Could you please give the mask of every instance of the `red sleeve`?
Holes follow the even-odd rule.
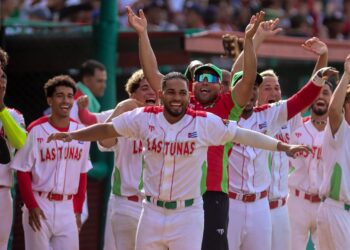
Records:
[[[80,176],[79,185],[77,194],[74,195],[73,203],[74,207],[74,212],[77,213],[82,213],[82,209],[85,198],[85,194],[87,185],[87,173],[81,173]]]
[[[23,201],[28,209],[31,209],[39,207],[33,193],[31,182],[31,177],[30,172],[27,172],[17,171],[17,176],[20,193]]]
[[[84,125],[90,125],[95,124],[97,123],[97,119],[96,116],[87,109],[83,109],[78,111],[79,118]]]
[[[304,86],[304,87],[291,97],[287,100],[288,120],[289,120],[306,108],[316,99],[320,92],[322,88],[323,87],[315,85],[311,80],[310,82]]]

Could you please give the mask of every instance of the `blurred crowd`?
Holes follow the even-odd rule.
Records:
[[[330,38],[340,40],[350,38],[350,0],[264,0],[260,1],[252,0],[117,0],[120,29],[128,29],[125,7],[129,5],[135,10],[144,9],[149,25],[149,29],[155,31],[168,31],[188,29],[198,30],[231,31],[243,31],[250,18],[250,16],[260,10],[264,10],[266,14],[265,19],[280,18],[280,24],[284,30],[282,34],[290,36]],[[2,19],[17,18],[23,20],[48,21],[81,24],[91,24],[99,17],[100,0],[0,0],[1,15]]]

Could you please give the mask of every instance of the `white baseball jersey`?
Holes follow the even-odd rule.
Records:
[[[268,151],[238,144],[234,144],[229,160],[229,190],[232,192],[257,193],[265,190],[269,187],[271,179],[268,166]],[[281,101],[276,103],[264,105],[260,107],[255,108],[253,114],[247,119],[241,118],[238,123],[238,126],[260,132],[271,136],[275,135],[278,131],[287,121],[287,101]]]
[[[291,138],[290,143],[293,144],[309,145],[312,149],[312,153],[306,152],[299,153],[295,158],[290,158],[291,167],[295,170],[290,174],[288,182],[288,186],[293,189],[297,189],[308,193],[317,194],[319,193],[319,189],[322,179],[322,167],[321,162],[324,132],[325,131],[319,131],[315,128],[310,119],[304,122],[303,122],[301,126],[293,132]]]
[[[127,112],[117,117],[112,120],[115,130],[120,134],[126,137],[141,138],[144,149],[144,154],[145,166],[143,175],[145,194],[165,201],[182,200],[201,197],[201,181],[205,186],[205,173],[206,167],[208,146],[215,145],[220,145],[233,140],[237,129],[237,124],[233,122],[224,121],[215,115],[201,111],[194,111],[188,108],[184,117],[178,122],[171,124],[165,119],[163,112],[163,107],[147,107],[136,109],[130,112]]]
[[[323,176],[324,177],[320,188],[320,192],[321,196],[325,196],[330,197],[335,200],[350,204],[350,148],[349,141],[350,131],[350,127],[344,117],[340,126],[333,138],[329,123],[327,124],[324,135],[323,148]]]
[[[0,164],[0,186],[6,186],[11,187],[13,184],[13,172],[10,167],[9,168],[10,163],[6,164]],[[16,122],[18,124],[19,124],[24,130],[25,126],[23,115],[16,110],[14,109],[7,108],[10,114]],[[0,121],[0,132],[2,136],[4,136],[5,139],[7,143],[7,145],[11,154],[11,157],[13,157],[15,150],[9,142],[7,137],[5,134],[2,124],[1,119]]]
[[[32,180],[32,185],[33,191],[50,192],[61,194],[76,194],[79,185],[80,173],[86,173],[92,166],[88,156],[89,152],[90,143],[74,140],[70,142],[54,141],[47,143],[47,139],[50,134],[60,132],[50,124],[47,117],[42,117],[33,123],[29,132],[25,146],[17,152],[16,156],[11,164],[11,168],[26,172],[31,172]],[[68,131],[72,131],[85,127],[71,120]]]
[[[269,189],[269,199],[273,200],[285,197],[288,195],[288,184],[289,162],[289,158],[285,152],[271,151],[268,154],[268,165],[271,175],[271,183]],[[296,115],[296,116],[289,120],[286,124],[282,126],[278,133],[275,136],[275,138],[281,141],[286,143],[290,143],[290,139],[292,132],[302,125],[302,118],[300,115]]]
[[[129,196],[138,195],[139,191],[142,169],[142,149],[143,149],[141,140],[134,140],[122,137],[118,137],[118,143],[113,147],[109,148],[105,148],[99,145],[99,149],[102,151],[113,151],[115,159],[114,164],[115,167],[113,172],[112,181],[112,193],[116,195],[123,196]]]
[[[113,112],[115,110],[111,109],[109,110],[98,113],[95,113],[96,118],[98,123],[102,123],[106,121]]]

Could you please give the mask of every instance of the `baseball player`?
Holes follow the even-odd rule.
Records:
[[[17,170],[18,182],[21,195],[25,205],[23,209],[23,225],[26,249],[58,249],[79,249],[78,231],[81,225],[80,215],[86,192],[87,172],[92,166],[88,159],[89,143],[76,141],[67,144],[57,141],[48,143],[47,139],[49,134],[59,131],[72,131],[84,127],[70,119],[70,111],[74,101],[75,83],[69,76],[58,76],[49,80],[44,87],[47,102],[52,109],[52,115],[40,118],[32,123],[28,128],[28,137],[25,145],[16,155],[10,167]]]
[[[111,123],[95,125],[79,131],[67,133],[57,133],[50,136],[49,140],[57,139],[69,142],[73,139],[86,140],[95,140],[123,135],[134,138],[141,138],[145,148],[144,153],[145,165],[143,177],[146,197],[138,228],[136,240],[136,249],[200,249],[202,240],[204,223],[201,190],[201,184],[205,179],[206,157],[208,146],[222,144],[232,140],[241,143],[259,147],[269,150],[277,150],[288,151],[289,156],[301,150],[309,150],[305,146],[292,146],[261,134],[239,128],[235,122],[224,121],[217,116],[210,113],[192,110],[188,108],[189,96],[187,78],[179,73],[173,72],[164,76],[162,84],[163,88],[159,95],[164,107],[153,107],[139,108],[121,115],[113,119]]]
[[[291,244],[290,235],[290,226],[288,213],[288,209],[286,205],[286,201],[288,193],[289,158],[283,153],[277,152],[269,152],[269,165],[268,165],[271,175],[271,183],[268,196],[271,214],[272,230],[272,249],[290,249]],[[259,88],[258,101],[257,99],[258,106],[269,103],[273,103],[281,100],[281,91],[278,76],[271,70],[266,70],[260,74],[263,76],[263,81]],[[314,37],[305,41],[301,46],[307,50],[319,56],[315,67],[315,71],[327,65],[328,51],[326,44],[321,41],[318,38]],[[275,136],[275,138],[288,143],[292,133],[302,124],[302,119],[300,115],[297,115],[284,124]],[[321,91],[320,96],[316,99],[316,103],[320,99],[324,92],[328,93],[329,85],[326,84]]]
[[[349,212],[350,204],[349,179],[350,181],[349,161],[350,151],[348,138],[350,133],[350,89],[349,85],[350,79],[350,55],[348,55],[344,64],[344,73],[332,97],[329,108],[329,120],[325,129],[322,154],[323,164],[323,178],[320,190],[320,194],[324,199],[319,208],[317,218],[317,228],[319,236],[319,249],[324,250],[337,250],[350,248],[350,241],[349,237],[350,231],[350,221]]]
[[[229,195],[230,199],[229,228],[228,236],[230,249],[271,249],[272,229],[270,212],[268,198],[268,191],[271,181],[269,170],[266,166],[269,160],[265,151],[236,144],[233,148],[229,161],[230,189]],[[238,123],[238,125],[244,128],[254,130],[269,135],[274,136],[284,124],[304,109],[309,106],[316,97],[324,84],[322,77],[330,68],[323,68],[314,75],[307,85],[286,101],[282,101],[254,108],[258,95],[257,90],[258,86],[255,87],[251,100],[246,106]],[[233,80],[233,84],[241,80],[242,75],[242,71],[235,73]]]
[[[207,111],[217,115],[224,119],[237,120],[242,112],[242,107],[249,101],[256,78],[261,79],[256,74],[256,57],[254,52],[252,38],[264,16],[264,12],[260,12],[252,17],[250,22],[245,31],[244,56],[244,75],[242,80],[230,91],[221,94],[222,71],[213,64],[206,64],[196,68],[194,72],[193,93],[190,104],[193,109]],[[224,146],[209,147],[208,154],[207,178],[205,187],[203,190],[205,226],[202,249],[228,249],[227,233],[228,219],[228,169],[227,160],[232,144],[228,144]],[[129,7],[128,10],[129,23],[139,35],[140,58],[142,67],[149,82],[152,88],[158,92],[161,88],[161,80],[163,76],[158,69],[157,62],[150,43],[147,32],[147,21],[142,11],[136,16]]]
[[[103,151],[113,151],[115,156],[115,166],[112,179],[112,193],[109,202],[106,222],[105,239],[105,244],[104,248],[107,250],[120,249],[131,250],[135,249],[135,245],[136,231],[142,207],[142,194],[140,190],[142,182],[140,184],[142,169],[142,141],[122,137],[103,140],[99,148]],[[108,111],[101,114],[94,114],[88,113],[87,109],[84,109],[85,114],[78,112],[84,116],[80,119],[87,124],[94,119],[100,122],[108,122],[113,118],[126,110],[130,110],[139,105],[152,105],[156,104],[156,95],[145,78],[142,70],[137,70],[129,79],[125,87],[130,98],[118,104],[114,111]]]
[[[6,92],[7,80],[6,74],[3,70],[7,63],[8,56],[6,52],[0,48],[0,211],[2,218],[0,225],[0,250],[6,250],[8,246],[8,242],[11,230],[13,213],[12,199],[10,189],[13,184],[13,173],[9,166],[11,160],[13,156],[15,149],[19,149],[24,146],[26,138],[26,133],[24,129],[24,118],[18,111],[6,107],[4,103],[4,97]]]
[[[311,234],[313,242],[317,249],[318,245],[318,237],[316,223],[316,212],[320,203],[319,189],[322,179],[321,155],[323,144],[324,130],[326,125],[328,114],[328,107],[333,90],[333,86],[327,80],[319,95],[311,106],[311,117],[306,118],[298,128],[292,131],[290,138],[290,143],[299,143],[305,145],[309,145],[313,150],[312,154],[305,154],[299,155],[294,159],[290,159],[290,164],[293,170],[290,175],[288,180],[289,194],[287,203],[289,212],[291,235],[291,249],[301,249],[306,248],[309,238],[309,231]],[[326,49],[326,46],[316,41],[315,45]],[[320,57],[318,61],[322,61],[322,58]],[[316,39],[312,37],[311,41]]]

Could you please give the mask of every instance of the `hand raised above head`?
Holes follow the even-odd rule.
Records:
[[[245,39],[252,39],[256,32],[261,22],[263,21],[265,14],[263,11],[261,11],[251,17],[250,22],[247,26],[245,30]]]
[[[131,6],[127,6],[127,12],[129,25],[138,33],[141,33],[147,31],[147,20],[144,13],[142,9],[139,10],[139,16],[136,15],[130,7]]]
[[[316,37],[312,37],[304,42],[301,46],[306,50],[311,52],[319,56],[324,54],[328,52],[328,48],[327,45],[318,38]]]

